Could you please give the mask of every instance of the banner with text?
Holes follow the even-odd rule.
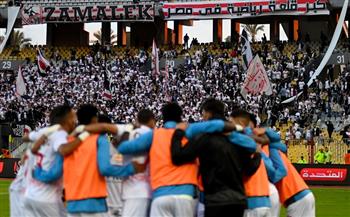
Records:
[[[164,16],[166,20],[200,19],[210,19],[217,18],[228,19],[248,17],[252,16],[281,15],[329,15],[329,11],[326,6],[327,0],[233,0],[229,1],[187,2],[164,3],[162,10]]]
[[[337,165],[329,164],[331,165],[323,164],[294,164],[295,167],[298,171],[301,176],[307,183],[307,184],[316,185],[330,185],[337,186],[335,185],[344,186],[349,186],[350,184],[350,165]]]
[[[71,22],[81,22],[114,21],[154,21],[154,4],[148,3],[141,3],[139,4],[129,4],[121,5],[123,4],[113,5],[102,5],[80,6],[73,6],[67,7],[61,6],[40,6],[24,5],[21,10],[22,22],[23,25],[37,24],[48,23]]]

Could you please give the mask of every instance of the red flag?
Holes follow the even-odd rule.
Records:
[[[43,56],[39,48],[38,50],[37,59],[37,63],[39,71],[39,74],[44,75],[46,74],[46,70],[50,65],[49,61]]]

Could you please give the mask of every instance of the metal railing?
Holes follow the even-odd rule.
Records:
[[[321,148],[329,147],[328,148],[331,153],[331,162],[334,164],[345,164],[344,157],[350,147],[349,144],[350,144],[350,140],[348,139],[339,140],[322,138],[314,138],[316,139],[308,140],[303,139],[297,140],[288,140],[284,142],[287,144],[288,150],[288,157],[293,163],[297,163],[301,158],[302,155],[308,163],[315,163],[314,157],[318,150]]]

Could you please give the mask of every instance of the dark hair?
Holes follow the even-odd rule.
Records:
[[[98,114],[98,122],[101,123],[112,123],[112,122],[110,118],[107,114]]]
[[[140,124],[147,124],[149,121],[154,120],[155,120],[155,116],[151,110],[147,109],[143,109],[139,111],[137,115],[137,119]]]
[[[58,124],[62,123],[68,114],[71,112],[72,109],[73,108],[68,105],[62,105],[55,107],[51,112],[49,116],[50,122],[51,125]]]
[[[96,107],[90,104],[86,104],[81,106],[80,107],[77,112],[77,115],[79,124],[81,124],[86,125],[91,123],[92,118],[97,117],[98,117],[98,111]]]
[[[173,121],[177,122],[181,122],[182,121],[181,116],[182,118],[182,110],[180,106],[176,103],[175,102],[171,102],[164,105],[161,110],[163,119],[164,122]]]
[[[251,120],[251,114],[248,112],[242,109],[237,109],[233,110],[230,116],[233,118],[238,118],[236,117],[244,118],[248,120]]]
[[[204,111],[212,113],[213,118],[214,117],[217,117],[224,118],[225,114],[225,107],[224,103],[218,100],[213,98],[208,98],[210,99],[205,100],[201,106],[201,112]]]

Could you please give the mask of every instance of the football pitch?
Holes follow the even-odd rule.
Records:
[[[339,187],[335,188],[325,187],[313,187],[312,190],[315,196],[316,200],[316,217],[344,217],[349,215],[350,211],[350,188],[343,188]],[[12,181],[6,180],[0,180],[0,217],[9,217],[9,199],[8,188],[11,182]],[[282,209],[281,216],[286,216],[284,211],[286,210]]]

